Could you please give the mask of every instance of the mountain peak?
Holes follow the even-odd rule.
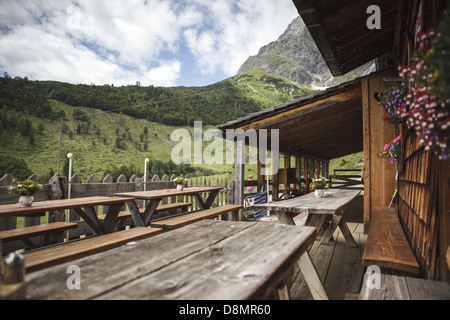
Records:
[[[298,83],[311,85],[318,80],[330,79],[331,75],[322,57],[301,18],[299,16],[290,24],[282,35],[276,40],[261,48],[256,56],[252,56],[240,67],[239,75],[257,67],[259,67],[269,73],[278,75]]]
[[[278,39],[262,47],[256,56],[250,56],[244,64],[240,67],[238,74],[244,73],[255,68],[260,68],[268,73],[280,76],[300,84],[312,86],[314,88],[320,88],[338,84],[351,79],[363,73],[371,63],[360,68],[344,76],[334,78],[331,74],[322,56],[303,21],[301,17],[297,17],[290,24]]]

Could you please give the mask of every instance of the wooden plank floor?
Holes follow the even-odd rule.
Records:
[[[320,239],[316,240],[309,252],[330,299],[333,300],[351,300],[358,299],[365,269],[361,262],[367,235],[364,234],[363,213],[363,194],[352,202],[344,216],[344,218],[358,245],[357,248],[347,246],[344,238],[338,227],[334,234],[333,239],[329,244],[318,246]],[[312,300],[312,297],[301,273],[302,272],[298,272],[290,288],[290,295],[292,300]],[[297,225],[304,225],[306,219],[306,215],[299,215],[294,220]],[[271,216],[269,220],[276,220]],[[320,237],[323,232],[318,234]]]

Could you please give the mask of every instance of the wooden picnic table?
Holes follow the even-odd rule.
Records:
[[[135,226],[140,227],[149,226],[151,222],[153,214],[155,213],[160,201],[164,198],[180,196],[194,196],[199,206],[202,210],[209,209],[213,203],[219,191],[223,189],[223,187],[187,187],[182,190],[172,189],[163,190],[141,191],[132,192],[114,193],[114,196],[121,197],[133,198],[137,200],[149,200],[146,206],[145,211],[141,214],[135,201],[127,203]],[[205,200],[201,195],[208,192],[208,198]]]
[[[327,189],[325,198],[316,198],[313,192],[306,195],[286,200],[283,200],[270,203],[253,205],[252,208],[260,210],[269,210],[275,213],[281,223],[295,225],[292,215],[296,213],[305,213],[309,215],[308,220],[310,225],[320,228],[325,220],[327,215],[333,215],[333,219],[322,237],[321,244],[325,244],[329,242],[333,234],[338,226],[341,230],[348,245],[357,247],[357,245],[351,233],[343,219],[344,214],[348,206],[361,192],[361,190],[341,189]]]
[[[315,298],[327,298],[307,251],[317,237],[317,229],[312,227],[259,223],[206,220],[146,239],[126,244],[120,247],[35,272],[26,276],[28,299],[93,299],[106,300],[129,299],[164,300],[236,300],[272,298],[274,292],[287,292],[284,280],[297,261]],[[69,266],[78,266],[81,288],[76,290],[69,289],[67,283],[71,274],[67,272]]]
[[[110,233],[114,231],[114,223],[121,208],[125,203],[130,202],[134,203],[134,198],[118,197],[94,196],[95,197],[90,197],[44,201],[34,202],[31,207],[21,207],[17,204],[0,205],[0,217],[13,216],[25,216],[34,215],[51,211],[70,209],[74,209],[80,216],[92,229],[95,233],[100,234]],[[97,215],[93,207],[100,205],[109,206],[105,219],[101,222],[97,219]]]

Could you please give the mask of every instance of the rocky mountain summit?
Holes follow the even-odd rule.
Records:
[[[308,31],[301,17],[297,17],[277,40],[261,48],[256,56],[251,56],[247,60],[241,67],[238,73],[241,74],[246,72],[255,68],[260,68],[268,73],[277,75],[298,83],[312,86],[314,88],[326,87],[339,84],[359,76],[371,67],[372,63],[367,64],[341,77],[333,77],[330,72],[315,43]]]

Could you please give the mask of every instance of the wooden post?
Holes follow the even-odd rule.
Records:
[[[63,186],[65,185],[64,181],[67,177],[61,177],[60,175],[56,174],[56,175],[52,177],[49,181],[50,186],[49,193],[49,200],[54,200],[63,199],[64,197],[64,190]],[[65,214],[65,210],[56,210],[58,211],[53,211],[49,212],[48,218],[48,222],[64,222],[66,219]]]
[[[374,96],[381,92],[389,86],[389,82],[384,82],[382,78],[392,76],[392,71],[387,71],[372,77],[366,78],[361,81],[362,89],[363,123],[364,133],[363,138],[364,156],[364,230],[368,233],[371,217],[372,209],[376,207],[387,207],[396,188],[396,166],[385,159],[379,158],[379,153],[383,146],[396,136],[395,125],[383,121],[383,108],[378,107],[378,102]]]
[[[320,177],[325,177],[325,162],[326,161],[322,160],[320,162]]]
[[[308,158],[306,157],[303,158],[304,162],[304,175],[305,183],[307,182],[308,178]]]
[[[330,161],[327,161],[326,164],[325,170],[326,174],[326,178],[329,179],[330,175],[329,174],[329,167]]]
[[[291,157],[289,153],[288,155],[287,152],[284,156],[284,167],[285,169],[289,169],[290,167],[290,162],[291,164],[290,157]]]
[[[6,217],[0,218],[0,231],[14,229],[17,227],[17,218],[18,217],[15,216],[11,217]],[[0,186],[8,186],[12,184],[14,179],[14,177],[10,174],[5,174],[0,180]]]
[[[257,148],[257,191],[258,193],[262,191],[262,189],[264,182],[265,176],[263,172],[262,174],[262,170],[264,169],[262,162],[266,162],[266,152],[264,149],[264,154],[261,154],[260,152],[260,148]],[[261,158],[265,159],[263,160],[265,161],[261,161]]]
[[[316,178],[315,173],[315,162],[317,162],[313,159],[310,159],[310,175],[311,179]]]
[[[244,189],[244,182],[245,160],[244,154],[245,152],[245,147],[243,141],[241,144],[235,143],[236,152],[235,153],[235,185],[234,204],[243,205]],[[243,212],[244,211],[240,210],[235,214],[237,215],[236,220],[242,222]]]
[[[321,175],[321,160],[316,160],[316,178],[319,178]]]

